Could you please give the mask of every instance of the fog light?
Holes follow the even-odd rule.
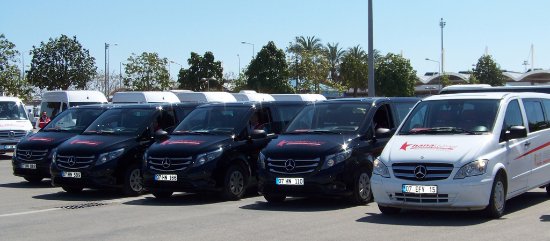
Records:
[[[336,162],[332,159],[331,159],[327,161],[327,165],[328,167],[332,167],[335,163]]]

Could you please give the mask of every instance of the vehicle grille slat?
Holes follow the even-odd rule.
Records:
[[[63,168],[74,170],[79,169],[83,169],[90,168],[92,165],[96,160],[95,156],[70,156],[58,155],[56,161],[58,163],[57,165]],[[72,166],[70,159],[73,158],[72,162]]]
[[[188,168],[192,163],[193,158],[191,157],[175,158],[177,157],[163,157],[149,156],[147,162],[150,169],[152,170],[165,172],[182,171]]]
[[[267,158],[267,166],[270,167],[269,171],[273,173],[284,174],[304,174],[313,172],[317,169],[320,164],[320,158],[312,159],[292,159],[293,167],[287,166],[287,163],[290,159],[283,160],[279,159],[275,159]]]
[[[395,199],[398,201],[414,203],[448,203],[449,201],[449,195],[447,194],[424,194],[402,193],[395,193]]]
[[[396,178],[408,180],[423,181],[427,181],[448,179],[453,170],[454,166],[448,163],[393,163],[392,166],[393,173]],[[422,166],[426,169],[424,175],[419,175],[416,171],[418,166]]]

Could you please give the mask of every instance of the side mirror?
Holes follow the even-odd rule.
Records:
[[[527,137],[527,131],[525,127],[523,126],[513,126],[509,128],[511,129],[505,132],[505,140],[507,141],[513,139],[515,139]]]
[[[267,138],[267,132],[266,134],[265,130],[253,130],[251,134],[250,133],[250,138],[253,139],[260,139]]]
[[[154,138],[156,142],[160,142],[164,141],[168,139],[168,133],[165,131],[161,129],[157,130],[154,134]]]
[[[375,132],[375,137],[378,138],[382,139],[385,138],[390,138],[392,134],[392,131],[390,129],[384,128],[377,128]]]

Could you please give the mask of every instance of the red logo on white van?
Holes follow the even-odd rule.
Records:
[[[291,141],[281,140],[277,145],[278,147],[282,147],[286,145],[294,145],[311,146],[320,146],[326,142],[310,141]]]
[[[446,145],[432,144],[410,144],[406,142],[401,145],[400,150],[405,150],[403,151],[412,150],[426,150],[445,151],[453,151],[457,146]]]

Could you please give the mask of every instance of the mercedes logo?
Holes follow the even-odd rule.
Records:
[[[296,164],[294,160],[292,159],[288,159],[285,163],[285,169],[288,171],[292,171],[296,166]]]
[[[169,168],[171,165],[170,159],[168,158],[164,158],[162,162],[163,169],[164,168]]]
[[[75,163],[75,158],[76,157],[72,156],[70,158],[69,156],[68,162],[69,166],[74,166],[76,162]]]
[[[15,132],[14,131],[10,131],[8,134],[9,138],[14,138],[15,136]]]
[[[28,159],[32,157],[32,152],[30,151],[26,151],[25,154],[26,158]]]
[[[417,165],[414,170],[414,174],[417,179],[424,179],[426,177],[427,173],[427,168],[423,165]]]

